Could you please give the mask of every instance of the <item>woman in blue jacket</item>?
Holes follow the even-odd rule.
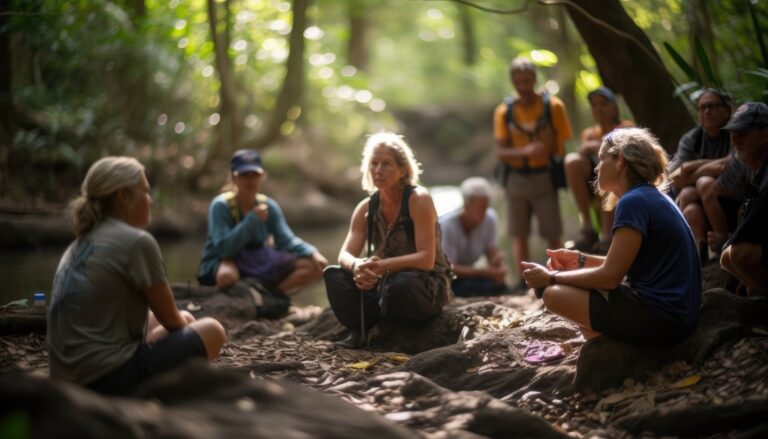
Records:
[[[243,149],[235,152],[230,162],[232,190],[223,193],[214,198],[210,206],[208,220],[208,232],[197,280],[203,285],[214,285],[222,290],[231,287],[243,277],[254,277],[270,289],[287,294],[298,292],[300,288],[321,278],[323,269],[328,263],[326,258],[314,247],[296,236],[287,224],[281,209],[274,200],[258,192],[266,174],[259,155],[254,149]]]

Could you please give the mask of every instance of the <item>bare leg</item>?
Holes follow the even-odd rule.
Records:
[[[151,310],[148,317],[147,332],[144,340],[149,343],[154,342],[168,335],[168,331],[157,321],[156,317]],[[186,311],[180,311],[180,314],[187,324],[189,324],[196,321],[196,318],[190,313]]]
[[[610,242],[612,238],[612,228],[614,221],[615,216],[615,212],[613,209],[608,211],[604,210],[601,205],[600,213],[602,230],[601,241],[606,242]]]
[[[709,177],[703,177],[697,180],[696,185],[702,200],[702,205],[711,228],[711,232],[707,235],[707,241],[711,249],[716,252],[720,252],[724,243],[728,236],[728,226],[725,212],[719,199],[720,196],[726,195],[724,191],[715,178]]]
[[[523,269],[522,266],[522,261],[527,261],[530,259],[530,255],[528,239],[526,236],[512,236],[512,243],[514,255],[514,260],[517,273],[519,279],[523,279],[522,274]]]
[[[707,237],[707,232],[709,225],[705,212],[701,205],[694,203],[690,203],[684,208],[683,213],[685,218],[692,230],[697,243],[702,243],[706,241]]]
[[[768,283],[768,270],[761,264],[762,254],[762,245],[744,242],[740,242],[732,245],[723,250],[721,257],[721,264],[724,269],[732,274],[742,282],[750,289],[755,289],[764,288]]]
[[[554,285],[545,289],[543,300],[547,310],[564,318],[578,325],[585,338],[588,339],[601,334],[593,329],[592,329],[589,317],[589,300],[590,294],[588,290],[562,285]]]
[[[589,185],[590,167],[590,161],[578,153],[568,153],[565,159],[564,164],[568,186],[572,193],[578,209],[581,215],[582,225],[582,229],[588,231],[593,229],[592,223],[590,219],[590,193],[591,189]]]
[[[222,347],[226,341],[226,336],[225,331],[221,323],[214,319],[209,317],[205,317],[197,321],[194,316],[186,311],[179,311],[186,322],[188,327],[196,331],[200,337],[204,345],[208,359],[212,360],[218,357]],[[167,331],[157,320],[153,313],[150,310],[148,318],[148,328],[145,342],[152,343],[168,335]]]
[[[225,290],[231,287],[240,280],[240,275],[239,270],[233,260],[222,260],[219,265],[216,276],[216,287],[220,290]]]
[[[299,292],[300,288],[318,280],[322,277],[322,271],[310,260],[306,258],[298,258],[295,263],[295,268],[285,279],[278,284],[278,288],[287,294],[294,294]]]

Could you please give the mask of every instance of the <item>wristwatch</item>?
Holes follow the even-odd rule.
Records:
[[[578,260],[578,264],[579,268],[583,268],[584,267],[587,260],[587,255],[582,252],[579,252]]]
[[[557,283],[556,275],[560,272],[558,271],[554,271],[550,273],[548,284],[551,286],[552,285],[556,285]]]

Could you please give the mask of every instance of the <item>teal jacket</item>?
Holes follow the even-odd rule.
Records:
[[[296,236],[286,222],[284,215],[278,204],[272,198],[267,198],[268,216],[267,221],[261,221],[252,210],[244,215],[240,212],[242,219],[239,223],[235,222],[226,199],[226,194],[221,194],[214,198],[210,205],[208,219],[208,231],[201,262],[198,272],[198,279],[206,278],[210,279],[215,278],[219,263],[222,259],[233,259],[243,248],[266,245],[271,234],[276,249],[302,256],[307,256],[315,253],[317,249]]]

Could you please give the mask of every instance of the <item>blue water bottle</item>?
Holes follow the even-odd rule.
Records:
[[[46,294],[42,292],[35,292],[33,296],[33,307],[38,308],[43,308],[43,310],[46,306]]]

